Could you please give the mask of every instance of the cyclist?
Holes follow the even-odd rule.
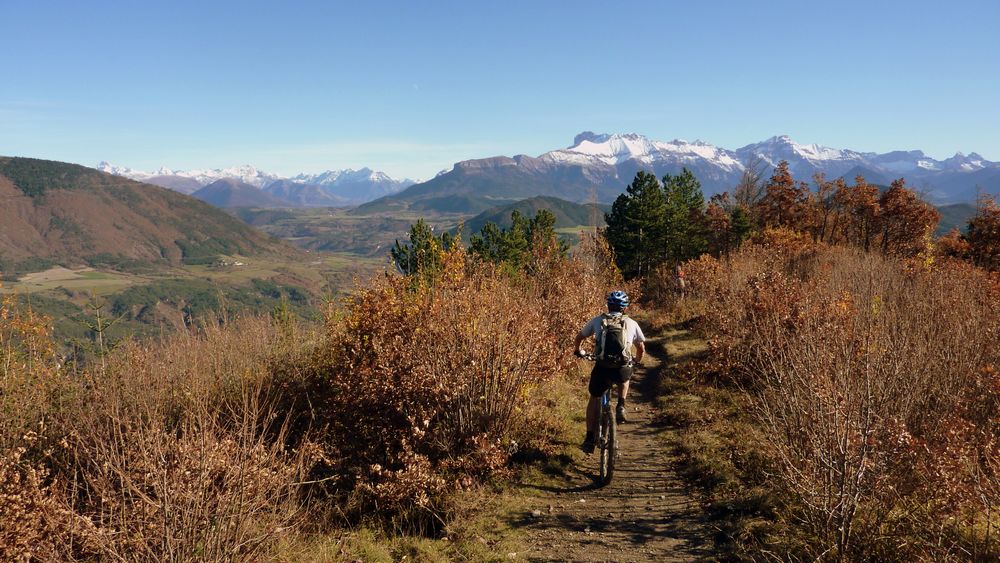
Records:
[[[626,423],[625,403],[633,370],[629,360],[636,364],[640,363],[645,351],[645,338],[639,325],[624,314],[630,302],[629,297],[624,291],[614,291],[607,296],[608,313],[596,316],[585,325],[576,338],[574,346],[575,352],[579,357],[585,354],[581,346],[586,339],[593,336],[596,342],[598,359],[592,371],[588,388],[590,397],[586,413],[586,436],[581,448],[587,453],[593,453],[595,445],[595,436],[601,405],[601,396],[614,384],[619,385],[619,394],[616,412],[617,423]],[[605,341],[605,332],[615,332],[623,337],[624,347],[620,358],[602,358],[605,350],[610,351],[613,346]],[[636,352],[633,358],[630,350],[634,344]]]

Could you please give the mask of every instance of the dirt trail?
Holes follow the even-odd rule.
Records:
[[[712,560],[710,531],[706,528],[698,502],[687,493],[681,479],[672,472],[673,455],[669,450],[663,434],[674,431],[656,423],[656,410],[653,402],[658,372],[667,367],[667,357],[674,363],[705,348],[684,329],[667,329],[648,339],[645,366],[634,375],[629,398],[629,423],[619,427],[622,452],[612,484],[601,489],[595,486],[596,454],[580,457],[559,484],[522,483],[523,487],[541,492],[536,501],[537,506],[514,518],[514,525],[524,532],[524,551],[517,554],[517,559],[573,561],[689,561]]]

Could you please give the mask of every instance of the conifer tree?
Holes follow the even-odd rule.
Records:
[[[507,268],[512,272],[518,272],[525,269],[535,252],[543,246],[550,246],[564,257],[568,252],[568,243],[558,240],[555,230],[555,216],[550,210],[540,209],[532,219],[516,210],[512,212],[510,229],[504,229],[491,222],[483,226],[479,233],[473,235],[470,242],[470,252],[481,259]]]
[[[432,227],[421,218],[411,226],[408,242],[402,243],[397,239],[390,253],[393,261],[400,273],[410,276],[434,277],[440,270],[442,263],[444,251],[449,249],[457,242],[458,237],[446,232],[439,236],[435,235]]]
[[[654,175],[640,170],[632,182],[615,201],[610,212],[605,214],[606,223],[605,236],[614,250],[617,264],[625,278],[632,278],[645,275],[666,258],[665,224],[667,208],[666,195],[663,188]]]
[[[668,259],[675,264],[697,257],[708,250],[707,229],[705,221],[705,203],[700,183],[691,171],[685,167],[679,175],[664,175],[663,182],[666,202],[665,221],[663,227]]]
[[[749,237],[753,229],[752,217],[743,205],[737,205],[730,213],[730,242],[731,248],[739,248],[742,243]]]

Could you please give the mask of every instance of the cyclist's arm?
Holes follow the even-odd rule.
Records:
[[[635,344],[636,350],[636,354],[634,360],[634,364],[640,364],[645,352],[645,341],[640,341]]]
[[[586,324],[577,335],[574,344],[574,352],[578,353],[578,355],[582,355],[585,352],[581,346],[584,341],[591,336],[595,335],[597,327],[596,324],[600,317],[597,317]]]

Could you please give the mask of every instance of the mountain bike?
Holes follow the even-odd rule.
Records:
[[[617,459],[620,455],[619,443],[617,435],[617,421],[615,413],[612,408],[612,391],[619,386],[614,383],[601,397],[601,408],[598,421],[598,431],[595,437],[596,446],[600,449],[599,460],[599,484],[604,487],[611,482],[614,472]],[[581,358],[591,361],[596,361],[596,357],[591,354],[584,354]],[[628,367],[632,367],[633,363],[629,361]]]

